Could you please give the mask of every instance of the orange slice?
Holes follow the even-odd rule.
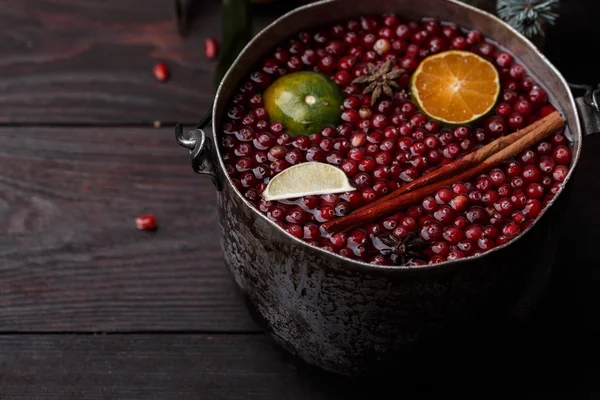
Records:
[[[492,63],[478,55],[467,51],[451,50],[426,57],[420,64],[411,78],[411,91],[415,100],[423,112],[431,118],[450,124],[466,124],[475,120],[488,113],[494,106],[500,92],[500,82],[498,72]]]

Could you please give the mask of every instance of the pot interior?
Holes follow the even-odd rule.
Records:
[[[567,124],[565,134],[572,144],[572,156],[571,167],[565,183],[569,180],[580,155],[582,134],[578,115],[574,100],[567,83],[559,72],[533,44],[508,25],[493,15],[454,0],[325,0],[298,8],[279,18],[256,35],[240,54],[225,76],[218,89],[213,110],[213,124],[215,141],[221,136],[220,127],[231,97],[242,79],[252,72],[253,66],[277,46],[300,31],[320,25],[362,16],[387,13],[394,13],[402,20],[416,20],[424,18],[434,18],[444,22],[452,22],[465,29],[477,29],[500,48],[512,54],[517,62],[525,66],[529,74],[539,82],[547,92],[551,101],[561,113]],[[222,171],[226,170],[217,144],[215,146]],[[243,196],[234,189],[241,199],[259,215],[263,217]],[[538,220],[559,197],[560,192],[543,211]],[[486,252],[493,252],[511,244],[509,243]],[[231,179],[224,173],[226,179],[231,186]]]

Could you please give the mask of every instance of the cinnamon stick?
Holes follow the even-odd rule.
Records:
[[[473,163],[466,171],[460,165],[452,172],[463,171],[448,177],[449,172],[436,175],[438,180],[416,189],[387,199],[383,198],[360,208],[348,215],[328,222],[321,226],[329,233],[344,232],[357,226],[371,222],[399,211],[422,200],[426,197],[433,194],[443,187],[448,186],[458,181],[467,180],[499,165],[504,161],[516,155],[536,143],[542,140],[563,127],[565,123],[559,113],[555,111],[533,124],[529,130],[514,142],[504,147],[498,146],[490,147],[485,152],[489,155],[473,167]],[[493,141],[500,143],[507,136]],[[470,156],[468,155],[460,159]]]
[[[450,163],[440,167],[430,173],[423,176],[407,184],[380,198],[376,202],[381,203],[387,200],[398,197],[403,194],[438,181],[447,177],[452,176],[475,166],[490,156],[505,148],[531,132],[543,123],[543,119],[540,119],[520,130],[506,136],[501,137],[474,151]]]

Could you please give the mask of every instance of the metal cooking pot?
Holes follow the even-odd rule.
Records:
[[[219,86],[212,112],[213,139],[208,138],[201,129],[211,120],[209,116],[185,136],[180,125],[176,129],[177,142],[190,150],[194,171],[211,176],[216,187],[223,254],[237,285],[246,298],[250,308],[261,324],[277,343],[310,364],[339,374],[357,374],[368,370],[382,357],[416,344],[486,320],[503,319],[506,315],[525,319],[546,286],[553,261],[560,218],[571,179],[580,156],[583,136],[600,131],[600,90],[589,90],[583,98],[574,99],[567,83],[558,71],[528,40],[495,16],[454,0],[325,0],[298,8],[281,17],[257,34],[236,59]],[[563,188],[531,227],[516,240],[475,257],[419,267],[381,266],[351,260],[307,244],[284,231],[253,207],[234,187],[226,175],[217,140],[222,134],[219,130],[229,100],[240,81],[250,72],[250,68],[278,44],[301,30],[342,19],[388,12],[412,19],[431,17],[479,30],[486,36],[509,50],[545,88],[567,122],[567,135],[573,147],[572,167]]]

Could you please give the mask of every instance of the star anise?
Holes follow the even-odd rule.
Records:
[[[382,92],[391,97],[393,96],[393,92],[392,88],[401,88],[395,80],[395,79],[399,78],[405,71],[401,69],[391,68],[391,60],[388,60],[379,67],[379,68],[372,63],[368,63],[367,66],[369,73],[365,75],[355,78],[352,83],[368,84],[368,86],[364,89],[363,94],[367,94],[372,92],[372,96],[371,105],[374,105],[378,98],[381,96]]]
[[[389,234],[378,235],[373,241],[375,248],[381,252],[385,256],[389,256],[394,264],[404,265],[408,263],[413,259],[421,257],[421,251],[425,249],[428,245],[428,243],[415,233],[410,233],[403,238],[399,238],[393,235]]]

